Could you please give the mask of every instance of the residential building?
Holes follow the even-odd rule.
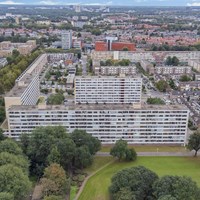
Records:
[[[187,135],[188,111],[187,109],[179,106],[145,106],[141,109],[136,109],[131,105],[117,105],[109,104],[111,105],[93,104],[80,104],[82,105],[62,106],[48,106],[39,108],[39,106],[12,106],[8,111],[8,117],[9,137],[19,139],[19,136],[23,133],[30,133],[35,128],[41,126],[56,126],[60,125],[64,126],[69,133],[76,129],[80,129],[85,130],[93,136],[98,138],[104,144],[112,144],[121,139],[125,140],[130,144],[185,144]]]
[[[102,77],[97,77],[93,76],[91,77],[76,77],[75,80],[75,102],[76,104],[81,103],[106,103],[111,104],[113,103],[118,104],[116,103],[125,104],[130,103],[137,107],[138,105],[140,108],[141,99],[142,79],[137,77],[133,78],[134,77],[106,77],[108,76]]]
[[[95,51],[122,51],[126,50],[127,51],[134,51],[136,50],[135,45],[134,43],[126,42],[118,42],[110,40],[106,40],[108,41],[96,41],[95,44]]]
[[[6,111],[13,105],[34,105],[37,103],[40,93],[40,86],[39,75],[42,69],[47,63],[47,54],[43,54],[37,58],[16,80],[15,86],[11,89],[11,91],[6,94],[4,100],[5,98],[5,107]]]
[[[72,31],[63,31],[61,36],[62,38],[62,49],[67,49],[65,50],[70,49],[72,48]]]
[[[131,76],[129,75],[135,75],[136,73],[136,67],[134,66],[95,66],[94,71],[95,75],[113,75],[111,76],[123,74]]]
[[[187,66],[170,66],[165,65],[161,66],[156,66],[155,68],[155,72],[156,74],[167,75],[172,74],[170,75],[181,74],[179,75],[186,74],[191,74],[192,72],[191,67]]]

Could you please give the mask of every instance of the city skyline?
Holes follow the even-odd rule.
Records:
[[[111,5],[109,6],[116,5],[122,5],[122,3],[120,0],[101,1],[97,0],[73,0],[69,1],[61,0],[42,0],[36,1],[33,3],[27,0],[2,0],[4,1],[0,1],[0,5],[21,5],[25,4],[30,5],[71,5],[75,4],[86,5]],[[174,1],[170,0],[152,0],[154,1],[146,0],[124,0],[123,3],[124,6],[200,6],[200,1],[198,0],[178,0]]]

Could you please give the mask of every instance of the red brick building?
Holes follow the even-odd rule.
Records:
[[[125,49],[126,47],[128,50],[129,51],[135,51],[136,50],[135,45],[134,43],[124,42],[113,42],[111,47],[112,51],[121,51]]]
[[[129,51],[134,51],[136,50],[135,45],[134,43],[124,42],[112,42],[111,45],[111,51],[123,51],[126,47],[128,50]],[[108,48],[108,43],[103,41],[96,41],[95,44],[95,51],[106,51],[110,50]]]
[[[95,42],[95,51],[108,51],[108,43],[103,41],[99,41]]]

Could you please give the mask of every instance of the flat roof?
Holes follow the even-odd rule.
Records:
[[[15,105],[10,108],[9,107],[9,111],[21,111],[34,110],[32,111],[41,110],[139,110],[171,110],[181,110],[186,111],[189,109],[183,105],[175,104],[177,105],[152,105],[142,104],[142,107],[140,108],[134,108],[132,104],[71,104],[69,105],[47,105],[46,107],[42,108],[38,108],[38,106],[31,106],[19,105]]]
[[[18,83],[15,83],[14,87],[4,96],[7,97],[20,97],[22,94],[26,89],[36,75],[37,74],[27,74],[29,73],[26,74],[22,77],[24,78],[20,80],[20,82],[23,81],[24,83],[24,85],[19,86]]]

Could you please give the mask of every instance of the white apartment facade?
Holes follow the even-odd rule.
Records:
[[[141,78],[123,77],[110,77],[104,76],[106,77],[91,76],[93,77],[76,77],[75,80],[75,102],[76,104],[81,103],[109,103],[107,104],[117,103],[126,104],[131,103],[135,105],[136,106],[140,106],[141,100],[142,80]]]
[[[110,144],[114,143],[121,138],[131,144],[185,144],[187,134],[188,110],[178,107],[168,107],[164,106],[158,107],[159,106],[144,107],[141,109],[134,109],[132,105],[100,105],[92,104],[88,105],[68,106],[49,106],[40,109],[36,106],[13,106],[8,112],[9,136],[16,139],[23,133],[31,133],[34,128],[41,126],[57,126],[59,125],[64,126],[69,133],[76,129],[80,129],[85,130],[92,135],[100,139],[103,144]]]

